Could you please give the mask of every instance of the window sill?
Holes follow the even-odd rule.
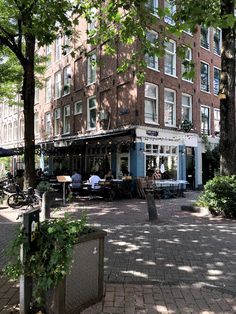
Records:
[[[175,75],[174,75],[166,73],[164,73],[164,74],[172,77],[177,79],[178,78],[175,73]]]
[[[154,68],[147,66],[147,68],[156,72],[160,72],[161,71],[157,68]]]

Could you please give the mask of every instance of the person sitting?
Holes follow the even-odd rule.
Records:
[[[79,190],[81,188],[81,184],[82,180],[81,174],[78,173],[78,171],[74,170],[73,175],[71,177],[71,182],[69,186],[69,187],[72,193],[75,190]]]
[[[17,170],[15,178],[15,182],[19,185],[20,189],[23,190],[24,184],[24,170],[22,169],[18,169],[20,170]]]
[[[113,175],[111,170],[110,169],[107,173],[106,175],[105,173],[104,179],[108,181],[114,179]]]
[[[98,184],[101,179],[98,175],[97,173],[92,173],[92,174],[89,179],[89,183],[91,184],[91,188],[94,189],[99,189],[101,188]]]

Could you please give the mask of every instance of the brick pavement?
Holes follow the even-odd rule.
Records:
[[[157,200],[156,205],[158,209],[158,221],[149,223],[145,200],[120,200],[112,203],[92,200],[81,200],[53,214],[55,216],[63,215],[64,211],[70,212],[73,217],[79,218],[83,210],[87,211],[89,222],[104,229],[108,232],[105,248],[105,264],[104,277],[105,281],[104,298],[101,302],[85,310],[82,314],[109,313],[181,313],[236,313],[236,226],[235,221],[217,218],[198,213],[182,212],[179,206],[191,204],[196,199],[197,193],[187,192],[185,198],[181,198],[169,200]],[[7,214],[11,221],[16,218],[17,213]],[[5,221],[5,228],[9,227],[10,223]]]

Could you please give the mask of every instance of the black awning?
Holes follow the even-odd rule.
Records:
[[[0,148],[0,157],[2,157],[13,156],[17,154],[14,150],[10,149],[5,149],[1,147]]]

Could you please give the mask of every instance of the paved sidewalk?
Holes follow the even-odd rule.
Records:
[[[181,211],[181,205],[191,204],[199,194],[195,192],[187,192],[186,197],[168,200],[155,200],[158,211],[158,221],[150,223],[148,219],[146,200],[137,199],[116,201],[112,203],[92,200],[80,201],[66,207],[60,212],[56,212],[53,216],[60,216],[66,211],[76,218],[79,218],[83,210],[87,211],[88,219],[91,224],[98,226],[107,231],[105,250],[105,285],[103,301],[81,312],[85,314],[132,313],[136,314],[149,313],[236,313],[236,226],[235,221],[211,217],[206,215]],[[0,224],[3,217],[10,220],[2,222],[0,232],[3,237],[11,237],[16,224],[12,223],[17,216],[17,212],[5,214],[6,209],[0,211]],[[2,226],[10,232],[4,235]],[[5,257],[0,255],[1,267]],[[1,302],[5,293],[1,293]],[[4,246],[5,242],[0,244]]]

